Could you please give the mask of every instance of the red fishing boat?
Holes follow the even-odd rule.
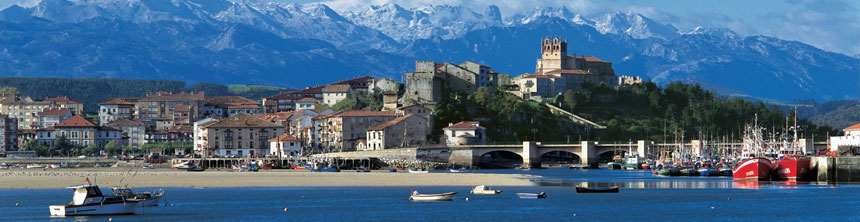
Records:
[[[774,172],[774,179],[779,180],[796,180],[805,178],[806,174],[810,169],[811,162],[809,158],[805,156],[799,155],[788,155],[778,162],[776,168]]]
[[[769,179],[770,173],[773,169],[773,165],[771,161],[765,158],[758,157],[754,157],[743,161],[735,167],[732,171],[733,178],[736,180],[752,180],[765,181]]]

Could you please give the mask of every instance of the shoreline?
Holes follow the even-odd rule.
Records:
[[[337,172],[314,173],[302,170],[262,170],[258,172],[239,172],[227,170],[209,170],[201,172],[191,172],[169,169],[134,169],[122,182],[131,187],[141,187],[162,188],[166,187],[181,188],[229,188],[252,187],[345,187],[394,186],[473,186],[482,185],[505,186],[529,186],[537,185],[527,179],[540,177],[539,176],[523,174],[450,173],[432,173],[420,174],[400,172],[376,171],[361,173],[351,171]],[[119,184],[128,169],[116,168],[76,168],[74,169],[16,169],[0,170],[0,189],[58,189],[83,184],[86,178],[105,189]]]

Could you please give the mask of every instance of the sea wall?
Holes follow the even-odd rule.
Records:
[[[813,165],[817,167],[818,171],[817,172],[816,179],[820,182],[860,182],[860,157],[831,157],[812,157]]]

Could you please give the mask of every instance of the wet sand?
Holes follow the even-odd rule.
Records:
[[[338,187],[361,186],[473,186],[482,184],[500,186],[522,186],[535,185],[527,179],[537,177],[532,175],[514,174],[449,173],[435,173],[419,174],[400,172],[396,173],[384,171],[377,171],[366,173],[359,173],[352,171],[347,171],[336,173],[313,173],[302,170],[262,170],[258,172],[240,172],[225,170],[209,170],[202,172],[191,172],[169,169],[142,169],[133,171],[121,182],[132,187]],[[104,187],[117,186],[129,168],[77,168],[75,169],[6,169],[0,170],[0,189],[47,189],[62,188],[85,183],[85,178]]]

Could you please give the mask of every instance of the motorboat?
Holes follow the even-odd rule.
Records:
[[[534,193],[517,193],[518,197],[521,199],[541,199],[549,197],[543,192],[542,192],[538,194]]]
[[[126,198],[126,200],[133,200],[140,201],[138,205],[140,207],[151,207],[158,206],[160,200],[164,194],[164,190],[159,190],[158,192],[152,193],[146,191],[142,192],[133,192],[130,188],[126,187],[113,187],[112,190],[113,195],[122,196]]]
[[[187,161],[182,163],[174,164],[172,167],[175,169],[182,170],[186,170],[192,166],[192,163]]]
[[[789,155],[778,161],[774,171],[774,175],[773,176],[775,180],[803,180],[811,168],[811,163],[810,159],[806,156],[800,155]]]
[[[429,173],[429,171],[425,169],[419,169],[421,170],[412,168],[407,171],[410,173]]]
[[[470,169],[462,168],[460,169],[450,169],[449,171],[452,173],[471,173],[471,170]]]
[[[615,170],[622,169],[622,164],[621,164],[614,162],[610,162],[608,163],[607,164],[607,168],[611,170]]]
[[[31,168],[46,168],[46,165],[42,164],[28,164],[30,165],[26,165],[26,168],[30,169]]]
[[[99,186],[90,184],[67,187],[74,190],[73,200],[68,204],[64,205],[50,205],[49,207],[51,216],[75,216],[98,215],[128,215],[133,214],[140,201],[132,200],[128,200],[123,196],[117,196],[113,195],[107,196],[102,193]]]
[[[330,168],[327,167],[323,168],[319,168],[309,169],[310,172],[340,172],[340,170],[336,168]]]
[[[60,165],[58,164],[51,164],[46,168],[60,168]]]
[[[0,163],[0,169],[9,169],[10,167],[10,165],[6,163]]]
[[[147,169],[155,169],[155,166],[151,164],[146,164],[148,165],[143,165],[142,168]]]
[[[769,180],[770,173],[773,169],[773,164],[769,159],[757,157],[753,157],[742,162],[735,167],[732,171],[733,178],[736,180],[751,180],[764,181]]]
[[[493,195],[498,194],[502,192],[501,190],[494,190],[489,187],[490,186],[483,185],[482,185],[474,187],[471,191],[471,194],[482,195]]]
[[[579,193],[617,193],[619,192],[619,188],[618,186],[606,187],[593,188],[587,187],[581,187],[577,186],[576,188],[576,192]]]
[[[415,201],[453,201],[454,196],[458,193],[455,192],[450,192],[435,194],[421,194],[417,191],[413,191],[409,199]]]
[[[701,168],[697,169],[698,172],[700,176],[715,176],[717,175],[717,171],[713,168],[709,167],[704,167],[706,168]]]

